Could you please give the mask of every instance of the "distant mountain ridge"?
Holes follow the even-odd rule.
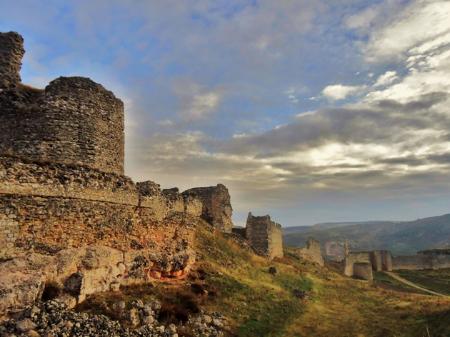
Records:
[[[353,222],[321,223],[309,227],[305,226],[293,227],[284,229],[284,240],[286,245],[293,246],[303,246],[308,237],[313,237],[318,240],[324,245],[328,242],[343,242],[348,241],[353,249],[363,250],[374,249],[387,249],[398,255],[405,254],[412,254],[420,250],[450,247],[450,214],[425,218],[412,221],[397,222],[389,221],[371,221]]]

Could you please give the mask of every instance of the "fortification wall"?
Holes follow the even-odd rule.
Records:
[[[155,217],[152,209],[111,203],[99,201],[53,197],[45,197],[10,195],[0,195],[0,214],[4,214],[1,221],[2,231],[0,239],[7,242],[8,246],[0,251],[4,257],[17,255],[21,251],[33,251],[46,254],[53,254],[63,249],[91,245],[103,245],[125,251],[148,249],[152,250],[155,254],[166,255],[166,263],[170,266],[170,254],[188,249],[193,240],[194,222],[193,218],[186,214],[174,213],[166,217],[164,221],[158,221]]]
[[[144,191],[143,184],[156,184],[148,182],[135,185],[129,178],[115,174],[103,172],[86,167],[37,162],[28,162],[12,157],[0,157],[0,257],[14,255],[19,250],[41,249],[55,251],[69,247],[98,243],[127,250],[132,243],[136,247],[148,247],[151,236],[156,234],[148,228],[163,229],[155,225],[175,213],[181,213],[189,217],[200,217],[202,205],[198,199],[184,197],[178,193],[174,193],[168,198],[157,188],[150,193]],[[131,228],[135,228],[138,234],[135,238],[132,233],[126,231]],[[164,230],[169,234],[174,231]]]
[[[450,255],[438,254],[434,255],[419,254],[411,256],[393,256],[393,270],[407,269],[410,270],[437,269],[441,269],[450,268]]]
[[[62,268],[61,286],[73,276],[65,275],[69,271],[79,278],[80,269],[84,272],[83,285],[91,284],[77,299],[83,300],[85,295],[136,282],[146,282],[149,278],[180,277],[186,274],[195,259],[195,254],[192,249],[195,227],[205,208],[201,200],[193,194],[182,195],[175,189],[161,191],[159,185],[149,181],[136,184],[128,177],[123,176],[124,156],[124,110],[122,102],[100,85],[88,79],[77,77],[55,79],[43,91],[21,85],[19,73],[23,49],[23,39],[16,33],[0,34],[0,269],[8,271],[0,274],[0,293],[12,300],[7,310],[13,311],[25,303],[29,304],[28,287],[40,290],[45,282],[55,280],[52,271],[45,275],[43,268],[35,266],[32,259],[52,261]],[[205,199],[213,220],[220,220],[226,229],[225,219],[231,221],[231,209],[228,192],[224,186],[218,186]],[[18,269],[24,278],[16,279],[14,275]],[[79,266],[73,261],[84,255]],[[22,260],[20,269],[14,265]],[[37,278],[30,270],[40,274]],[[31,268],[22,272],[24,266]]]
[[[201,200],[203,207],[201,216],[206,221],[223,232],[230,233],[232,232],[233,225],[232,218],[232,208],[228,189],[223,184],[218,184],[217,186],[192,188],[183,192],[182,195],[186,198],[192,198]]]
[[[266,256],[271,259],[283,256],[283,248],[282,231],[280,225],[272,221],[269,215],[263,216],[254,216],[249,212],[246,225],[246,237],[250,244],[250,245],[258,255]]]

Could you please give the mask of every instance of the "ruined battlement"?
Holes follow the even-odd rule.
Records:
[[[316,240],[313,238],[308,238],[308,239],[306,243],[306,247],[302,248],[298,250],[298,255],[302,258],[311,262],[316,263],[321,266],[324,266],[324,261],[320,242]]]
[[[23,45],[24,41],[22,37],[17,33],[13,32],[3,33],[0,32],[0,91],[16,87],[20,84],[21,80],[20,76],[20,72],[23,56],[25,52]]]
[[[198,187],[187,190],[182,193],[184,197],[189,199],[194,198],[199,199],[203,205],[201,218],[210,223],[215,227],[224,232],[231,233],[233,225],[232,218],[232,209],[229,191],[223,184],[218,184],[217,186],[205,187]]]
[[[251,212],[248,215],[246,226],[246,237],[250,244],[257,254],[269,257],[271,260],[275,257],[283,257],[283,251],[282,232],[281,225],[271,220],[270,215],[260,216],[253,216]]]

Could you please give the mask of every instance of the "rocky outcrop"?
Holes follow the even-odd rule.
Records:
[[[54,255],[29,254],[11,259],[0,263],[0,313],[6,315],[21,311],[40,300],[58,299],[70,307],[84,301],[87,296],[100,292],[111,291],[117,291],[120,286],[143,283],[152,280],[180,278],[187,274],[193,262],[193,255],[186,251],[170,256],[162,252],[158,254],[150,250],[133,250],[125,252],[108,247],[100,246],[87,246],[87,247],[67,249],[61,251]]]
[[[218,184],[217,186],[192,188],[182,193],[183,196],[188,199],[192,198],[199,199],[202,203],[202,210],[201,217],[206,221],[223,232],[231,233],[233,227],[232,216],[232,208],[230,200],[230,195],[228,190],[223,184]]]

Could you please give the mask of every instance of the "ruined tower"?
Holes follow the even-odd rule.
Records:
[[[0,155],[10,156],[33,161],[58,163],[88,167],[109,173],[124,174],[124,107],[122,102],[102,86],[87,78],[77,77],[61,77],[53,81],[43,90],[34,89],[20,84],[20,77],[19,73],[24,52],[22,37],[16,33],[0,33],[0,88],[4,92],[0,97]]]
[[[246,226],[246,236],[251,246],[257,254],[266,256],[271,259],[283,256],[283,246],[281,225],[272,221],[269,215],[261,216],[253,216],[251,212],[248,215]]]
[[[7,33],[0,33],[0,91],[3,90],[15,87],[21,82],[20,73],[22,58],[25,52],[23,45],[23,38],[18,34],[14,32]]]

